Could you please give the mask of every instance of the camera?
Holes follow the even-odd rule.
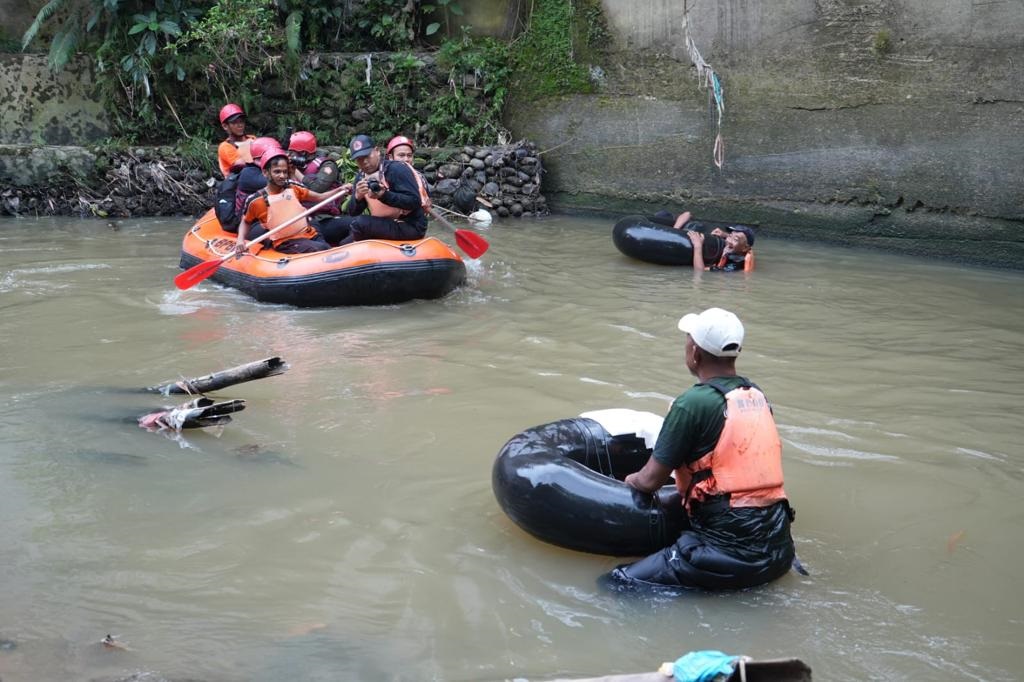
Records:
[[[381,184],[377,178],[368,178],[366,182],[368,188],[371,193],[376,194],[380,193],[381,189]]]
[[[303,172],[311,160],[312,160],[310,156],[303,152],[293,151],[290,150],[288,154],[289,160],[296,168]]]

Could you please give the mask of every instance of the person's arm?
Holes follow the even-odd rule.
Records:
[[[673,225],[673,229],[680,229],[688,222],[692,219],[692,214],[688,211],[683,211],[676,219]]]
[[[755,264],[754,252],[751,249],[746,255],[744,259],[744,265],[743,272],[751,272],[754,270]]]
[[[412,211],[421,206],[421,202],[418,184],[411,168],[406,163],[390,163],[384,171],[389,188],[376,197],[387,205],[405,210]]]
[[[695,272],[700,272],[706,270],[702,252],[704,240],[704,235],[698,232],[688,229],[687,234],[690,240],[692,249],[692,266]]]
[[[244,212],[239,225],[236,240],[236,252],[243,253],[249,227],[251,223],[260,220],[265,221],[266,217],[265,202],[262,197],[251,195],[244,206]]]
[[[624,480],[625,484],[644,493],[653,493],[668,482],[673,470],[651,456],[640,471],[627,475]]]
[[[223,176],[227,177],[238,160],[238,152],[234,145],[229,141],[226,140],[218,145],[218,163]]]
[[[337,198],[339,199],[351,192],[352,188],[351,182],[339,187],[323,192],[317,192],[307,189],[308,194],[308,198],[302,200],[312,201],[318,203],[332,194],[337,193]]]

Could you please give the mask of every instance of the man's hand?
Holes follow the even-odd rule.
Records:
[[[699,250],[702,246],[705,238],[702,233],[692,230],[687,230],[687,236],[689,237],[692,246],[694,250]]]
[[[355,185],[355,197],[357,201],[364,201],[366,197],[369,193],[369,189],[365,176]]]

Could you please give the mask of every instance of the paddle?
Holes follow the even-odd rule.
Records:
[[[450,222],[431,207],[429,213],[447,227],[454,231],[457,245],[468,255],[472,258],[476,259],[481,257],[488,249],[490,245],[488,241],[478,234],[467,230],[455,228]]]
[[[175,285],[182,290],[188,289],[211,276],[225,262],[236,255],[234,252],[220,258],[202,262],[177,275],[174,280]],[[310,215],[334,200],[348,188],[339,187],[326,195],[324,199],[307,210],[260,236],[247,242],[244,246],[245,250],[298,221]]]

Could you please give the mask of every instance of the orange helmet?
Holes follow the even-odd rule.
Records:
[[[258,137],[250,142],[250,154],[253,160],[258,162],[262,156],[266,151],[280,147],[280,145],[276,139],[269,137]]]
[[[400,135],[392,138],[388,143],[386,149],[386,153],[389,154],[398,146],[406,145],[410,147],[410,149],[415,150],[415,146],[412,140],[404,136]]]
[[[265,170],[270,163],[272,161],[277,158],[288,158],[288,152],[278,146],[274,148],[270,148],[264,151],[260,163],[261,169]]]
[[[219,119],[221,124],[225,123],[228,119],[238,115],[245,116],[244,110],[238,105],[234,103],[230,103],[222,107],[219,114]]]
[[[288,145],[288,150],[303,152],[310,154],[316,153],[317,141],[313,133],[306,131],[298,131],[291,135]]]

